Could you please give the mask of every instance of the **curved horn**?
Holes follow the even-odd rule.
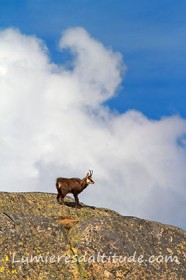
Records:
[[[89,170],[90,172],[90,176],[92,176],[93,172],[93,170]]]

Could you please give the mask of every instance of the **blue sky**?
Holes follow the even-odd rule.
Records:
[[[69,59],[69,53],[65,51],[62,55],[58,47],[58,42],[62,32],[69,27],[80,26],[84,28],[94,37],[105,45],[112,47],[113,51],[118,51],[123,55],[124,61],[128,68],[126,75],[116,97],[106,102],[110,107],[122,112],[131,109],[136,109],[142,112],[150,118],[155,119],[159,119],[164,116],[178,114],[185,118],[186,116],[186,81],[185,77],[186,61],[186,18],[185,14],[186,6],[186,1],[166,0],[162,1],[158,0],[154,1],[143,0],[139,1],[107,0],[96,1],[88,0],[57,0],[53,1],[49,0],[0,0],[0,24],[1,28],[12,27],[16,27],[26,34],[34,34],[44,40],[50,52],[51,59],[56,63],[63,63]]]

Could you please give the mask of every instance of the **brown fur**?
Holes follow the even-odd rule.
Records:
[[[92,177],[93,172],[90,171],[90,173],[87,173],[86,177],[82,178],[84,179],[76,178],[57,178],[56,183],[56,187],[58,192],[57,196],[57,200],[60,204],[64,204],[64,200],[65,196],[69,193],[72,193],[74,197],[76,203],[76,207],[80,206],[78,196],[79,192],[80,193],[90,184],[94,184],[94,180],[93,182]]]

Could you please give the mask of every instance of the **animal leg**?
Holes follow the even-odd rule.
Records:
[[[62,196],[60,196],[60,200],[61,200],[60,204],[64,205],[64,197]]]
[[[58,189],[57,200],[59,204],[64,204],[64,197],[61,191]]]
[[[75,204],[76,202],[76,207],[81,207],[80,202],[79,204],[79,199],[77,194],[74,194]]]

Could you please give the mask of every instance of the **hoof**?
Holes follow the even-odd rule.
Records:
[[[79,203],[78,205],[75,205],[75,208],[80,209],[82,207]]]

